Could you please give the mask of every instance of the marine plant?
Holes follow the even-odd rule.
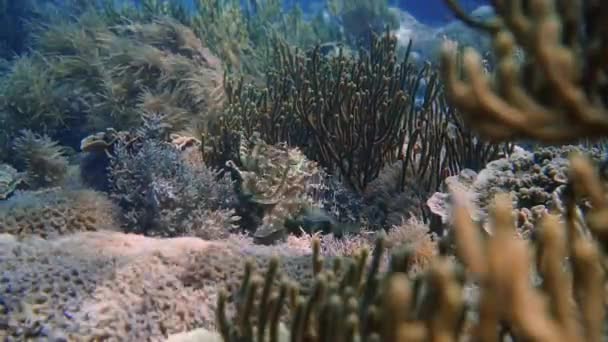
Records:
[[[63,180],[66,178],[68,170],[68,160],[65,148],[61,146],[46,135],[40,135],[28,130],[22,130],[19,136],[14,139],[13,146],[14,155],[15,162],[23,166],[26,176],[25,181],[30,189],[37,189],[43,187],[49,187],[62,185]]]
[[[158,0],[141,0],[137,2],[118,2],[111,0],[103,0],[93,4],[95,10],[99,11],[105,20],[113,24],[123,24],[128,21],[150,22],[161,16],[168,17],[178,21],[182,24],[189,26],[191,22],[191,18],[184,2],[180,1]]]
[[[40,56],[25,56],[16,59],[10,66],[8,70],[0,80],[0,114],[3,124],[2,130],[9,134],[9,132],[16,132],[22,129],[29,129],[46,134],[53,135],[73,121],[70,112],[65,110],[71,102],[69,97],[65,98],[63,89],[55,76]]]
[[[295,6],[291,9],[285,10],[281,1],[273,0],[268,1],[252,0],[244,3],[237,0],[223,0],[219,1],[205,0],[196,0],[195,5],[195,10],[191,20],[191,27],[204,42],[234,70],[255,80],[262,77],[268,67],[269,58],[273,47],[271,43],[273,37],[277,36],[296,46],[307,48],[318,43],[337,39],[336,29],[329,24],[318,18],[312,21],[305,20],[299,7]]]
[[[223,0],[219,1],[207,0],[197,0],[195,3],[196,7],[196,11],[193,17],[192,22],[194,30],[198,36],[231,66],[234,68],[242,70],[247,73],[257,73],[257,61],[258,56],[254,56],[253,43],[249,34],[247,21],[248,19],[243,11],[239,1],[231,0]]]
[[[272,68],[268,73],[265,87],[261,90],[253,86],[241,83],[229,84],[228,97],[231,105],[226,116],[240,118],[243,131],[248,132],[259,131],[264,139],[272,143],[282,142],[301,147],[310,158],[317,160],[331,173],[339,172],[341,177],[353,188],[360,191],[373,179],[387,160],[396,159],[404,139],[404,129],[407,123],[405,118],[413,103],[414,90],[406,89],[416,76],[407,59],[397,62],[394,52],[395,43],[388,34],[373,41],[369,53],[362,51],[358,60],[343,56],[325,58],[317,48],[308,56],[299,53],[280,40],[275,41],[276,52]]]
[[[13,58],[17,54],[22,53],[26,48],[30,31],[25,23],[27,19],[35,14],[35,2],[30,0],[15,1],[7,0],[2,0],[0,3],[0,23],[2,23],[0,27],[0,58],[7,59]]]
[[[54,138],[60,136],[71,145],[75,145],[85,134],[113,127],[120,130],[132,128],[141,123],[142,112],[155,112],[162,113],[175,132],[193,125],[203,125],[210,120],[214,111],[222,106],[224,69],[221,62],[205,48],[191,30],[174,20],[161,17],[149,23],[132,22],[111,26],[96,12],[87,12],[73,20],[63,18],[59,21],[41,25],[35,32],[34,54],[19,57],[3,80],[0,95],[0,110],[10,132],[25,128],[47,134]],[[69,131],[61,131],[69,126]]]

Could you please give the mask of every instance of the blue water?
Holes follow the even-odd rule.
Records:
[[[429,25],[441,25],[452,19],[453,15],[449,9],[445,4],[445,0],[388,0],[389,6],[397,7],[408,12],[418,19],[419,21]],[[285,7],[289,8],[297,4],[305,11],[314,11],[324,7],[325,0],[284,0]],[[460,0],[461,6],[467,11],[471,11],[480,6],[488,4],[489,0]],[[195,0],[171,0],[183,3],[186,8],[194,8]],[[137,5],[141,3],[141,0],[116,0],[117,3],[131,2]],[[42,2],[48,2],[61,3],[63,0],[38,0]],[[241,4],[245,5],[256,0],[241,0]],[[12,1],[25,1],[23,0],[9,0],[9,4]]]
[[[8,0],[4,5],[3,11],[0,15],[0,58],[24,52],[26,42],[21,40],[26,36],[20,32],[25,31],[24,22],[36,20],[34,14],[27,11],[26,3],[53,3],[57,5],[70,3],[65,0]],[[390,7],[397,7],[411,14],[421,23],[435,27],[442,26],[455,18],[443,0],[387,0]],[[283,0],[285,10],[297,5],[304,10],[305,17],[313,17],[325,9],[327,0]],[[479,6],[488,4],[489,0],[459,0],[462,8],[470,12]],[[196,0],[170,0],[182,3],[186,9],[194,10]],[[140,5],[143,0],[113,0],[118,4],[131,4]],[[242,5],[246,8],[252,8],[251,4],[257,0],[241,0]],[[69,11],[66,7],[66,16]],[[93,2],[98,0],[88,0]]]
[[[391,0],[390,4],[408,12],[418,19],[422,23],[433,26],[439,26],[443,25],[447,22],[454,19],[454,17],[450,10],[445,4],[444,0]],[[460,1],[462,8],[469,12],[480,6],[488,4],[489,0],[467,0],[465,1]]]
[[[443,0],[388,0],[389,6],[397,7],[408,12],[418,19],[422,23],[433,26],[440,26],[455,18]],[[284,0],[285,8],[290,8],[297,4],[308,14],[315,14],[314,12],[324,7],[325,0]],[[489,0],[461,0],[460,3],[463,9],[467,11],[471,11],[480,6],[489,4]],[[194,0],[181,0],[184,5],[188,8],[194,8]],[[253,0],[240,0],[244,5]],[[132,0],[136,3],[141,2],[138,0]]]

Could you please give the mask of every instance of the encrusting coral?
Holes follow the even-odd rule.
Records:
[[[210,241],[189,237],[162,239],[115,232],[81,232],[53,239],[17,239],[12,235],[0,234],[0,331],[0,339],[9,341],[40,340],[66,340],[71,341],[92,340],[163,341],[170,335],[200,327],[215,330],[214,313],[219,292],[225,287],[237,289],[242,280],[244,267],[243,260],[251,259],[262,269],[267,268],[267,262],[274,255],[284,257],[281,269],[295,282],[302,284],[311,283],[313,274],[309,259],[310,247],[279,245],[270,247],[255,245],[250,241],[235,236],[223,241]]]
[[[444,223],[449,227],[453,222],[451,211],[450,194],[455,191],[462,191],[467,193],[469,199],[474,205],[472,212],[472,219],[481,224],[487,231],[491,232],[489,216],[490,208],[495,195],[501,193],[508,193],[513,202],[514,212],[514,219],[518,227],[518,234],[528,238],[534,232],[534,228],[546,212],[550,211],[559,215],[565,215],[564,202],[567,198],[569,155],[574,152],[582,153],[596,163],[602,160],[602,153],[599,149],[568,145],[560,147],[544,147],[529,151],[518,148],[506,158],[502,158],[488,163],[485,168],[478,173],[468,169],[455,176],[448,177],[441,192],[436,193],[426,202],[433,213],[439,215]],[[585,212],[585,203],[580,203]]]
[[[37,191],[18,191],[8,199],[0,202],[0,234],[11,234],[20,238],[26,238],[32,236],[38,236],[44,238],[51,238],[76,232],[108,230],[116,230],[120,223],[116,213],[118,209],[105,194],[89,190],[67,190],[59,188],[49,188]]]

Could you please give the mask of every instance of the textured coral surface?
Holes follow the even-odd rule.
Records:
[[[20,241],[8,234],[0,235],[0,340],[21,341],[28,338],[46,340],[65,337],[69,340],[156,341],[164,340],[168,335],[203,327],[213,329],[217,294],[220,288],[238,288],[244,265],[243,259],[251,257],[261,268],[272,254],[284,255],[283,264],[288,276],[305,283],[311,274],[309,249],[293,246],[268,248],[251,245],[243,240],[234,239],[223,242],[208,242],[195,238],[158,239],[114,232],[85,232],[50,240],[44,240],[36,237]]]
[[[52,188],[38,191],[28,191],[18,192],[8,200],[0,202],[0,233],[13,234],[22,237],[33,235],[37,235],[44,238],[57,236],[75,232],[88,231],[111,230],[117,227],[116,207],[104,194],[90,190],[64,190],[57,188]]]

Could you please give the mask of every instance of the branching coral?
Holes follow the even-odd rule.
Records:
[[[510,199],[498,196],[494,212],[496,233],[488,239],[483,239],[460,201],[456,213],[456,237],[458,256],[467,268],[465,272],[445,256],[431,262],[430,268],[412,281],[404,275],[410,253],[406,250],[394,252],[390,268],[386,274],[379,271],[384,239],[378,240],[369,269],[364,266],[367,253],[363,252],[352,263],[343,259],[335,262],[333,269],[324,268],[317,240],[314,244],[312,263],[316,278],[312,291],[301,294],[292,283],[279,281],[277,287],[277,260],[271,262],[266,274],[260,277],[249,267],[245,274],[243,286],[234,298],[237,304],[236,317],[229,317],[224,312],[227,300],[226,293],[218,299],[218,321],[223,341],[284,341],[288,340],[333,341],[356,341],[363,339],[390,341],[421,341],[436,340],[455,341],[466,339],[494,341],[503,338],[545,341],[602,341],[605,311],[604,294],[605,277],[599,245],[583,232],[588,229],[604,242],[603,228],[594,224],[594,219],[604,220],[605,196],[597,187],[598,179],[589,163],[578,156],[572,160],[572,179],[578,192],[590,194],[596,210],[587,229],[570,220],[563,226],[551,214],[544,218],[536,250],[514,236]],[[480,296],[478,300],[467,296],[467,288],[475,284],[479,285]],[[530,273],[537,273],[541,284],[535,287],[530,281]],[[280,319],[285,309],[289,312],[285,326]],[[567,256],[572,273],[564,269],[563,262]]]
[[[526,1],[494,1],[492,5],[498,17],[489,22],[479,22],[467,16],[458,6],[456,0],[447,1],[465,23],[488,32],[492,35],[497,61],[494,78],[490,79],[483,73],[479,55],[470,49],[465,52],[463,62],[465,81],[459,78],[454,52],[446,51],[443,58],[444,74],[449,95],[454,105],[460,107],[467,116],[468,123],[486,136],[496,140],[505,140],[524,137],[539,139],[546,142],[570,142],[582,136],[593,138],[605,136],[608,132],[608,121],[606,87],[607,65],[603,61],[607,45],[603,24],[608,18],[608,3],[601,1],[558,1],[554,0]],[[516,59],[515,50],[518,46],[523,49],[525,57],[522,64]]]
[[[429,337],[432,328],[446,332],[459,327],[458,318],[463,308],[462,303],[455,295],[459,287],[458,282],[450,278],[450,267],[444,263],[427,277],[428,285],[437,290],[439,295],[452,300],[450,304],[436,309],[443,314],[442,326],[429,325],[427,330],[424,323],[413,321],[411,315],[416,315],[415,301],[425,297],[422,288],[412,286],[401,272],[406,268],[405,264],[393,264],[389,276],[378,277],[383,243],[381,239],[375,249],[369,269],[365,266],[368,255],[364,250],[352,263],[341,259],[335,262],[333,270],[323,266],[324,262],[320,256],[318,241],[314,244],[313,264],[316,280],[311,291],[304,295],[300,294],[297,287],[283,280],[276,288],[272,283],[277,277],[277,261],[271,261],[269,270],[264,277],[259,277],[249,269],[245,276],[241,290],[237,295],[237,317],[232,321],[224,312],[226,304],[226,295],[220,296],[218,304],[218,321],[223,341],[285,341],[289,340],[330,341],[354,341],[362,339],[393,341],[421,341]],[[282,324],[279,319],[285,304],[291,311],[286,325]],[[450,286],[440,286],[440,280],[448,280]]]
[[[167,143],[157,140],[147,139],[134,146],[124,142],[119,142],[110,161],[110,183],[111,193],[123,209],[127,231],[157,236],[180,236],[187,235],[213,239],[220,238],[227,235],[235,226],[237,219],[231,209],[235,204],[232,182],[225,176],[221,177],[217,172],[201,164],[195,165],[188,163],[179,150]]]

